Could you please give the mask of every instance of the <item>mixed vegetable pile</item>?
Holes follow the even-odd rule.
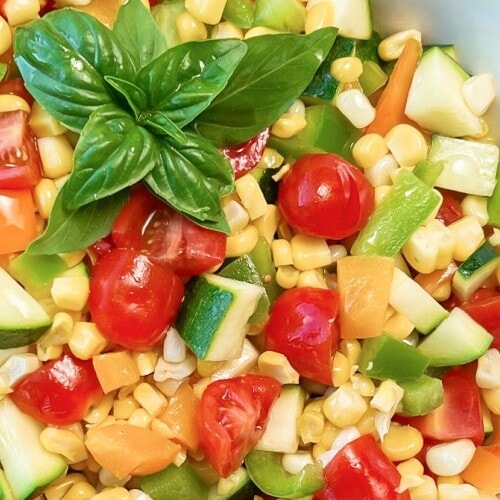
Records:
[[[45,0],[0,0],[0,498],[136,500],[293,498],[328,499],[494,499],[500,492],[500,193],[499,148],[490,137],[485,114],[496,97],[492,74],[469,75],[454,46],[427,46],[415,28],[382,38],[372,27],[370,0]]]

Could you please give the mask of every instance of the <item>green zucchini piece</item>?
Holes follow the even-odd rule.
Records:
[[[5,397],[0,402],[0,459],[14,499],[25,499],[36,490],[50,483],[66,472],[67,466],[66,462],[62,456],[48,451],[40,444],[40,434],[44,427],[41,423],[21,411],[9,398]]]
[[[216,484],[211,485],[208,492],[207,500],[253,500],[254,496],[257,492],[255,486],[252,482],[248,473],[245,468],[240,467],[228,477],[222,479]],[[220,492],[222,482],[224,493]]]
[[[185,4],[184,0],[170,0],[167,2],[159,3],[151,8],[151,13],[155,22],[167,41],[167,45],[169,48],[178,45],[182,42],[177,29],[176,22],[177,16],[185,10]]]
[[[287,32],[300,33],[304,31],[306,15],[306,7],[298,0],[256,0],[255,5],[253,26],[262,26],[282,32]]]
[[[264,287],[208,273],[192,279],[187,285],[183,304],[179,313],[176,324],[178,332],[189,347],[199,359],[211,361],[218,361],[234,359],[240,356],[243,348],[243,343],[248,327],[248,320],[255,311],[259,300],[265,292]]]
[[[227,0],[223,13],[223,18],[228,21],[243,29],[248,29],[252,27],[254,18],[255,4],[255,0]],[[183,5],[185,0],[180,0]]]
[[[442,321],[438,327],[421,341],[417,348],[420,352],[430,360],[429,365],[438,367],[460,365],[466,364],[479,358],[487,351],[494,338],[479,324],[469,316],[466,312],[456,306],[451,311],[448,317]]]
[[[487,241],[486,241],[463,262],[458,268],[453,276],[452,283],[452,289],[459,298],[464,301],[468,300],[487,278],[493,274],[500,262],[500,252]]]
[[[404,395],[402,401],[403,410],[402,413],[409,416],[415,416],[427,414],[442,404],[443,400],[443,386],[442,382],[439,378],[431,377],[426,374],[422,374],[418,379],[412,380],[404,380],[398,381],[398,385],[404,389]]]
[[[0,349],[6,349],[16,347],[24,346],[32,343],[39,339],[42,335],[52,324],[52,320],[46,312],[35,299],[22,288],[4,269],[0,268]]]

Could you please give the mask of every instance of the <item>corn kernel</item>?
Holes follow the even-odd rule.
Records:
[[[343,354],[347,357],[351,365],[357,365],[361,350],[361,346],[360,342],[356,339],[352,339],[348,340],[343,339],[340,343],[340,349]]]
[[[307,126],[307,122],[305,116],[298,113],[285,112],[272,126],[271,129],[272,136],[273,135],[280,138],[290,138],[296,135]]]
[[[37,18],[40,8],[39,0],[5,0],[2,9],[3,13],[9,24],[9,25],[14,26],[26,23]]]
[[[271,249],[273,261],[276,267],[288,265],[293,265],[293,258],[291,246],[287,240],[283,239],[276,239],[271,242]]]
[[[357,165],[364,169],[372,168],[376,163],[389,152],[389,150],[383,138],[380,134],[372,133],[363,135],[360,139],[359,138],[353,146],[352,153],[353,157]]]
[[[375,384],[372,379],[360,373],[357,372],[351,375],[351,382],[354,388],[361,396],[366,397],[371,397],[375,394],[376,390]]]
[[[393,34],[387,37],[380,42],[378,48],[378,53],[381,59],[385,61],[391,61],[399,58],[408,39],[413,38],[420,42],[421,42],[421,33],[414,29],[410,29]]]
[[[131,500],[131,497],[128,491],[123,487],[114,487],[112,488],[106,488],[96,494],[92,496],[92,500]]]
[[[466,260],[484,241],[484,232],[479,222],[475,217],[469,216],[465,216],[460,219],[448,225],[447,228],[453,233],[456,244],[455,244],[452,256],[454,260],[462,262]]]
[[[334,8],[332,3],[327,1],[322,1],[308,9],[305,22],[305,33],[307,34],[325,27],[334,27]]]
[[[138,427],[148,428],[152,421],[153,417],[150,412],[143,408],[138,408],[132,412],[130,416],[127,421],[131,425]]]
[[[481,394],[484,401],[487,407],[490,411],[496,415],[500,415],[500,387],[492,389],[481,389]]]
[[[398,472],[402,475],[406,475],[413,474],[421,477],[424,473],[424,467],[422,463],[416,458],[411,458],[400,462],[397,466]]]
[[[149,384],[144,382],[139,384],[134,390],[133,395],[134,397],[145,410],[153,417],[157,416],[165,409],[168,404],[167,399],[162,394]]]
[[[298,434],[301,440],[305,444],[314,443],[318,443],[325,426],[325,416],[321,413],[305,412],[298,417],[297,424]]]
[[[73,167],[73,149],[67,139],[64,135],[40,138],[37,140],[43,172],[44,176],[50,178],[54,179],[70,173]]]
[[[380,186],[388,186],[392,185],[392,174],[398,170],[398,163],[392,154],[386,154],[372,166],[364,171],[364,175],[372,185],[372,186],[376,188]]]
[[[94,355],[99,354],[104,350],[107,345],[107,340],[101,335],[94,322],[89,322],[79,321],[74,324],[68,343],[68,346],[73,354],[80,359],[91,359]]]
[[[321,238],[317,238],[302,234],[296,234],[290,241],[293,257],[294,266],[300,271],[306,271],[326,266],[331,264],[331,256],[329,248],[325,240]]]
[[[12,34],[11,29],[8,22],[0,15],[0,55],[4,54],[11,47],[12,43]]]
[[[43,109],[37,101],[34,101],[31,110],[31,116],[30,114],[29,124],[33,132],[37,138],[56,136],[64,133],[68,130],[59,122]]]
[[[117,419],[123,420],[127,420],[132,414],[134,410],[138,409],[140,406],[136,399],[132,396],[128,396],[122,399],[117,399],[113,401],[113,416]]]
[[[495,82],[492,74],[483,73],[483,74],[474,75],[464,82],[462,89],[462,94],[467,105],[472,112],[477,116],[482,116],[490,106],[496,97]]]
[[[298,288],[303,287],[308,287],[324,289],[328,289],[328,287],[323,273],[318,269],[309,270],[300,272],[296,285]]]
[[[14,94],[0,94],[0,112],[23,111],[29,114],[31,109],[27,101],[23,98]]]
[[[477,386],[484,389],[494,389],[500,387],[500,350],[493,348],[491,348],[482,356],[477,360],[477,368],[475,378]]]
[[[255,37],[265,35],[279,34],[280,32],[276,30],[262,26],[256,26],[251,28],[245,33],[244,38],[246,40]]]
[[[285,289],[289,289],[294,288],[297,284],[300,273],[295,267],[291,266],[281,266],[277,268],[276,277],[276,281],[279,286]]]
[[[330,75],[338,81],[342,83],[347,83],[356,81],[363,72],[363,62],[357,57],[351,56],[349,57],[343,57],[335,59],[332,63],[330,69]]]
[[[388,431],[380,445],[383,452],[392,462],[398,462],[409,459],[417,455],[423,447],[423,438],[421,433],[413,427],[394,424],[391,424]]]
[[[65,495],[63,496],[62,500],[81,500],[89,498],[93,498],[96,493],[96,489],[88,483],[83,481],[81,481],[72,485]]]
[[[184,361],[186,359],[187,351],[187,347],[184,341],[176,329],[172,327],[168,330],[167,334],[163,343],[163,357],[167,362],[171,362],[175,363]]]
[[[258,231],[259,235],[263,236],[268,243],[272,242],[276,233],[281,222],[281,215],[276,205],[272,204],[268,204],[266,214],[253,221],[254,224]]]
[[[346,383],[350,380],[351,370],[351,365],[347,357],[341,352],[337,351],[334,355],[333,360],[332,367],[332,371],[333,387],[339,387]]]
[[[391,315],[391,317],[387,319],[382,330],[387,333],[393,337],[400,340],[407,338],[411,334],[414,329],[414,325],[403,315],[397,312],[395,314]]]
[[[474,195],[467,195],[462,199],[461,206],[463,215],[468,216],[472,216],[476,218],[481,226],[484,227],[488,222],[489,218],[487,204],[488,206],[488,199],[485,197]]]
[[[342,91],[335,99],[335,104],[339,110],[351,123],[355,128],[362,129],[369,125],[375,119],[375,109],[370,102],[367,96],[359,89],[354,88]]]
[[[424,136],[418,129],[408,124],[398,124],[391,129],[384,137],[385,142],[388,148],[400,166],[405,167],[412,167],[427,157],[428,150],[428,146]]]
[[[469,484],[450,484],[442,483],[437,485],[439,500],[479,500],[480,496],[477,489],[473,486]]]
[[[437,486],[433,478],[427,475],[422,476],[423,483],[415,487],[409,489],[410,495],[412,500],[438,500],[438,493]]]
[[[230,229],[231,234],[236,234],[243,230],[247,225],[250,219],[249,215],[247,211],[238,201],[234,200],[229,200],[223,207],[224,213]]]
[[[20,353],[11,355],[2,365],[0,368],[0,375],[10,388],[19,380],[25,376],[36,371],[42,364],[35,354],[31,353]]]
[[[58,191],[56,186],[52,179],[42,178],[35,187],[33,191],[33,196],[36,207],[38,212],[43,219],[48,219],[50,215],[56,196]]]
[[[72,485],[78,482],[86,482],[86,478],[83,474],[79,473],[69,473],[71,474],[64,475],[59,478],[43,490],[43,498],[46,500],[61,500],[66,493],[68,492]]]
[[[349,382],[337,388],[337,389],[325,399],[323,406],[323,411],[327,419],[335,426],[343,428],[356,425],[356,424],[367,410],[368,406],[366,402],[358,392],[354,390],[352,384]]]
[[[88,276],[61,276],[54,279],[51,289],[51,294],[52,298],[58,307],[72,311],[80,311],[85,307],[89,294],[89,280]]]
[[[204,23],[212,25],[215,25],[221,21],[223,11],[224,11],[226,0],[185,0],[185,9],[192,14],[195,18]]]
[[[113,406],[113,401],[114,397],[112,393],[104,395],[97,404],[89,409],[89,411],[83,420],[89,424],[93,424],[95,425],[102,424],[109,415],[111,410]]]
[[[257,361],[257,365],[260,373],[276,378],[282,384],[299,384],[299,374],[291,365],[286,356],[280,353],[272,351],[265,351],[260,354]]]
[[[470,439],[459,439],[457,440],[438,444],[430,447],[426,453],[426,463],[432,473],[441,476],[451,476],[459,474],[465,469],[472,459],[475,452],[476,447]]]
[[[245,229],[234,235],[229,236],[226,241],[226,257],[237,257],[243,254],[251,252],[257,243],[259,238],[259,233],[257,228],[254,224],[250,224],[245,227]]]
[[[250,220],[254,220],[266,214],[267,212],[267,203],[259,184],[255,177],[250,174],[246,174],[235,181],[235,190],[239,197],[244,208],[247,210]]]
[[[239,27],[232,23],[228,21],[223,21],[214,26],[211,32],[211,39],[225,39],[230,38],[242,40],[243,38],[243,31]]]
[[[188,11],[184,11],[179,14],[176,18],[176,23],[177,31],[182,42],[185,42],[197,40],[205,40],[208,35],[207,30],[204,24],[190,13]]]
[[[122,479],[119,479],[105,469],[101,468],[98,473],[99,481],[102,485],[106,487],[123,486],[131,479],[130,475],[126,476]]]
[[[40,434],[40,440],[43,447],[47,450],[64,456],[68,463],[73,463],[85,460],[88,455],[83,440],[69,430],[52,427],[45,427]]]

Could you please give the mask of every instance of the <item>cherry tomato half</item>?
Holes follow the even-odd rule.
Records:
[[[39,180],[41,176],[41,162],[34,136],[30,130],[28,122],[29,116],[25,111],[19,110],[0,113],[0,188],[9,189],[18,189],[29,188],[35,185]]]
[[[222,477],[226,477],[240,466],[246,454],[251,451],[265,430],[270,407],[280,393],[281,385],[276,379],[266,376],[248,374],[243,376],[215,381],[208,385],[202,395],[197,420],[197,424],[201,447],[206,457],[210,463]]]
[[[269,138],[269,129],[267,128],[254,137],[243,143],[233,146],[226,147],[221,150],[222,154],[228,159],[233,169],[236,178],[241,177],[254,167],[261,159]]]
[[[374,207],[374,190],[370,183],[358,169],[337,154],[306,154],[296,161],[280,183],[278,191],[278,205],[285,220],[294,228],[308,235],[337,240],[353,235],[365,225]]]
[[[265,326],[265,349],[282,353],[287,357],[291,365],[304,377],[328,385],[332,385],[332,356],[338,347],[340,335],[338,325],[336,321],[339,309],[339,296],[336,291],[307,287],[288,289],[280,295],[272,305],[268,321]]]
[[[70,353],[65,353],[58,359],[46,362],[36,371],[26,376],[16,383],[10,396],[13,401],[22,411],[47,424],[65,426],[79,421],[85,416],[89,409],[103,394],[92,364],[92,360],[82,360],[77,358]]]
[[[177,274],[185,276],[198,275],[220,264],[225,258],[226,234],[204,228],[196,224],[174,210],[143,188],[133,190],[131,197],[118,216],[114,223],[112,230],[112,238],[115,245],[120,248],[133,248],[149,256],[151,260],[157,263],[171,267]]]
[[[112,249],[99,257],[91,273],[89,303],[89,310],[100,332],[110,341],[129,349],[140,350],[147,350],[164,337],[166,329],[172,322],[180,306],[183,296],[184,286],[179,277],[169,268],[154,263],[148,257],[130,249]]]
[[[400,485],[401,476],[396,467],[384,454],[371,434],[366,434],[345,445],[325,467],[324,472],[326,487],[315,495],[314,500],[374,499],[395,500],[410,500],[408,490],[400,494],[394,490]]]

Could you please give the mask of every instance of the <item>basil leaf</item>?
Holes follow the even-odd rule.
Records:
[[[166,113],[159,111],[154,111],[152,112],[148,112],[142,113],[139,117],[138,122],[153,133],[160,135],[168,135],[177,141],[183,143],[186,138],[184,132],[170,119]]]
[[[150,12],[140,0],[129,0],[119,8],[116,20],[112,30],[116,37],[126,49],[132,58],[137,69],[141,68],[151,60],[164,52],[167,48],[167,44],[165,39],[155,22]]]
[[[65,207],[63,201],[66,186],[64,184],[55,200],[47,226],[43,234],[31,243],[26,251],[31,254],[48,255],[77,251],[87,247],[99,239],[109,234],[115,219],[128,199],[128,191],[124,190],[104,199],[93,202],[75,210],[71,210]]]
[[[110,76],[105,76],[104,78],[106,82],[112,86],[114,90],[118,93],[120,97],[124,99],[125,103],[133,112],[136,118],[140,115],[141,111],[145,107],[147,98],[143,90],[138,87],[133,83],[129,81]]]
[[[228,230],[224,214],[221,207],[220,197],[232,192],[234,188],[233,182],[234,178],[233,170],[225,157],[205,139],[190,131],[185,131],[186,139],[185,143],[179,143],[168,137],[159,140],[161,160],[144,180],[155,194],[177,210],[203,226],[204,223],[220,226],[224,232]]]
[[[44,18],[16,28],[14,40],[14,59],[29,92],[49,113],[71,130],[80,132],[94,110],[104,104],[112,102],[112,98],[104,80],[98,71],[85,58],[79,51],[70,47],[63,34],[59,33],[55,27]]]
[[[210,106],[198,118],[195,124],[196,130],[220,146],[244,142],[255,135],[278,119],[302,93],[309,83],[333,44],[337,32],[337,28],[323,28],[308,35],[286,34],[266,35],[246,40],[248,51],[227,85]]]
[[[147,65],[140,71],[135,83],[146,92],[149,98],[147,111],[160,111],[166,113],[172,121],[182,128],[188,124],[204,110],[205,110],[226,85],[230,77],[242,59],[246,51],[246,47],[244,43],[238,40],[232,40],[227,39],[191,42],[173,47]]]
[[[71,175],[65,185],[64,202],[69,209],[74,209],[89,203],[111,195],[139,181],[152,170],[158,160],[158,149],[154,137],[142,127],[138,126],[130,115],[115,105],[107,105],[98,109],[91,117],[83,130],[74,152],[74,167]]]

